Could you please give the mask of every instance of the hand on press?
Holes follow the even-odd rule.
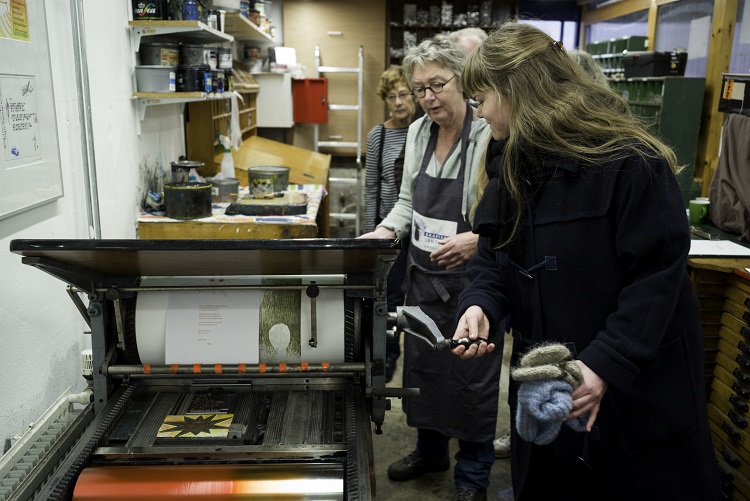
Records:
[[[487,339],[489,334],[489,321],[482,309],[478,306],[471,306],[465,312],[459,320],[458,325],[453,337],[456,340],[469,337],[472,341],[481,338]],[[491,353],[495,348],[495,343],[483,343],[476,344],[472,344],[467,347],[461,346],[454,348],[451,352],[465,359],[480,357],[487,353]]]

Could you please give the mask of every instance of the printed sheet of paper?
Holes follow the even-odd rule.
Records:
[[[258,336],[259,314],[261,293],[257,291],[222,291],[190,291],[172,292],[169,297],[166,325],[165,360],[166,364],[218,364],[259,363],[259,340]]]
[[[734,256],[750,256],[750,248],[738,244],[731,241],[723,240],[699,240],[695,239],[691,241],[691,247],[689,252],[689,256],[723,256],[727,257]]]

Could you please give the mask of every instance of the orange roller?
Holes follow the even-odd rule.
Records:
[[[197,501],[247,500],[340,500],[344,499],[343,468],[339,465],[306,465],[190,465],[168,466],[93,466],[85,469],[78,478],[73,495],[73,501],[94,501],[188,500]]]

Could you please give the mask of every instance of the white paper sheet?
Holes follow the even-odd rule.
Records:
[[[689,252],[689,256],[723,256],[727,257],[746,256],[750,256],[750,248],[745,247],[731,241],[723,240],[701,240],[695,239],[691,241],[691,247]]]
[[[170,364],[216,364],[259,363],[258,331],[260,299],[262,293],[258,291],[238,291],[219,290],[215,291],[183,291],[170,293],[166,323],[165,363]]]

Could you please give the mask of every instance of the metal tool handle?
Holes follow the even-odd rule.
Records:
[[[466,338],[458,340],[449,339],[445,339],[434,321],[422,311],[420,307],[410,306],[398,306],[394,319],[389,317],[389,324],[395,324],[397,329],[421,339],[433,348],[433,350],[452,349],[458,346],[469,346],[472,344],[488,343],[486,339],[480,338],[473,340]]]

